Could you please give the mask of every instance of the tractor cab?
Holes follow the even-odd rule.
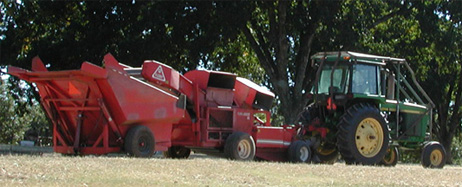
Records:
[[[365,100],[369,100],[374,103],[378,103],[385,100],[384,88],[382,82],[384,61],[382,61],[383,57],[362,54],[351,52],[326,52],[313,55],[312,60],[312,65],[318,68],[315,84],[312,91],[317,102],[322,105],[327,105],[328,102],[341,106],[352,104],[350,101],[355,98]]]

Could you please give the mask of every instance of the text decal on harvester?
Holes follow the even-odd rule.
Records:
[[[166,80],[165,77],[162,67],[163,66],[158,66],[158,67],[152,75],[152,78],[162,81],[165,81]]]

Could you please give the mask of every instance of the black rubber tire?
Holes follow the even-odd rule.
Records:
[[[154,154],[155,146],[155,139],[153,134],[149,128],[145,126],[139,125],[140,126],[135,126],[130,129],[125,137],[124,149],[129,156],[139,157],[143,157],[145,158],[150,157]]]
[[[337,148],[332,148],[332,150],[326,153],[317,149],[313,149],[313,158],[312,160],[317,163],[326,164],[333,164],[337,162],[339,157],[339,154]]]
[[[446,157],[446,152],[444,148],[440,143],[435,141],[432,141],[425,144],[422,150],[421,158],[422,166],[425,168],[443,168],[446,162],[447,156]]]
[[[190,149],[183,146],[173,146],[169,148],[168,149],[168,150],[163,152],[164,157],[168,158],[181,159],[185,159],[189,157],[191,152],[191,150]]]
[[[249,134],[241,132],[235,132],[229,136],[226,140],[224,148],[224,153],[227,158],[233,160],[245,161],[249,161],[254,160],[256,152],[256,148],[255,143],[253,139]]]
[[[288,157],[289,161],[296,163],[307,163],[311,161],[312,153],[311,149],[308,144],[305,141],[299,140],[296,141],[291,143],[291,144],[288,149]]]
[[[370,104],[364,103],[356,104],[347,109],[346,113],[342,116],[338,125],[337,140],[337,146],[340,153],[346,164],[353,164],[374,165],[381,161],[385,154],[390,140],[388,127],[383,117],[377,108]],[[357,142],[369,143],[371,138],[373,140],[378,137],[361,134],[357,135],[357,130],[364,131],[370,131],[371,128],[366,125],[372,126],[376,125],[377,129],[372,130],[380,130],[377,135],[382,135],[377,138],[377,144],[370,155],[365,155],[359,151],[366,149],[368,147],[358,147]],[[366,124],[360,125],[363,121]],[[371,121],[375,121],[372,124]]]
[[[399,151],[397,146],[392,146],[394,147],[389,147],[387,150],[387,152],[383,159],[379,162],[379,165],[383,166],[392,167],[396,166],[400,158],[400,156]]]

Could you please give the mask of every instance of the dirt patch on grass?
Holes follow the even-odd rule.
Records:
[[[234,186],[345,186],[349,185],[358,186],[462,186],[462,167],[456,166],[447,166],[443,169],[425,169],[418,165],[399,165],[394,168],[365,166],[350,166],[340,163],[332,165],[320,165],[265,162],[238,162],[197,156],[191,159],[179,160],[155,158],[149,159],[142,159],[123,157],[65,157],[55,154],[45,156],[14,156],[8,155],[0,156],[0,184],[10,186],[117,186]]]

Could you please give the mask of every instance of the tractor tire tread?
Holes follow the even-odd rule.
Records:
[[[337,139],[337,146],[340,153],[343,159],[348,164],[360,164],[371,165],[375,164],[381,160],[386,152],[389,142],[390,138],[387,124],[376,107],[368,103],[360,103],[352,106],[347,110],[341,118],[340,122],[338,126]],[[357,150],[354,138],[356,131],[357,126],[365,117],[371,117],[379,121],[383,131],[383,135],[384,139],[382,147],[376,155],[371,158],[367,158],[361,155]]]

